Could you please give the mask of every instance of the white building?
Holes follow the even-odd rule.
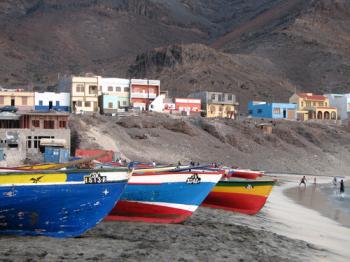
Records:
[[[71,98],[70,93],[64,92],[60,93],[50,92],[35,92],[34,94],[35,106],[35,110],[38,111],[47,111],[51,110],[60,111],[70,112],[70,108]]]
[[[100,90],[102,94],[115,95],[124,95],[125,93],[129,96],[130,85],[130,81],[129,79],[115,78],[109,78],[99,77],[99,80]]]
[[[348,94],[328,94],[324,95],[329,99],[330,106],[335,107],[337,108],[338,112],[338,116],[339,116],[341,120],[346,120],[349,118],[350,108],[350,93]]]

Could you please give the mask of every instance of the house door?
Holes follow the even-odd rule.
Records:
[[[51,101],[49,101],[49,110],[52,110],[53,106],[53,102]]]
[[[283,112],[283,118],[286,118],[287,114],[286,113],[286,109],[284,109]]]
[[[15,106],[15,98],[12,97],[11,100],[11,106]]]

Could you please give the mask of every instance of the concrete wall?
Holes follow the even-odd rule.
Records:
[[[129,79],[115,78],[106,78],[100,77],[99,80],[99,85],[100,89],[103,94],[129,96],[130,81]]]
[[[338,114],[341,120],[347,120],[348,118],[348,114],[350,111],[350,94],[327,94],[325,95],[329,100],[330,106],[335,107],[337,108],[338,112]]]
[[[70,105],[71,101],[70,97],[70,93],[64,93],[44,92],[35,92],[35,110],[49,110],[49,105],[51,101],[52,103],[52,109],[58,111],[65,111],[69,112],[70,110]]]
[[[36,157],[40,151],[39,145],[40,143],[40,138],[47,137],[47,138],[64,139],[66,142],[66,148],[70,150],[70,129],[51,130],[49,129],[0,129],[0,147],[4,148],[5,154],[14,156],[18,162],[23,160],[27,157],[29,158]],[[13,147],[16,143],[18,147]],[[15,162],[14,160],[10,162]]]

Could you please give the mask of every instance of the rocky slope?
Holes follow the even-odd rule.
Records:
[[[163,163],[171,163],[197,161],[204,163],[216,161],[231,165],[237,165],[244,168],[261,169],[274,172],[287,172],[326,175],[342,175],[348,173],[348,164],[350,160],[350,130],[342,127],[312,123],[304,123],[283,121],[276,124],[271,135],[265,135],[255,127],[255,120],[234,121],[230,120],[211,120],[200,118],[180,118],[159,114],[147,114],[134,117],[119,118],[97,116],[93,117],[85,116],[72,116],[71,129],[77,131],[74,146],[81,148],[92,148],[99,147],[120,152],[122,156],[130,160],[155,161]]]

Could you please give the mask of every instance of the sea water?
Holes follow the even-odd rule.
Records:
[[[321,191],[326,195],[332,205],[337,209],[347,213],[350,214],[350,181],[345,181],[344,184],[345,193],[340,193],[340,185],[339,181],[335,186],[332,182],[332,184],[325,184],[320,186]]]

